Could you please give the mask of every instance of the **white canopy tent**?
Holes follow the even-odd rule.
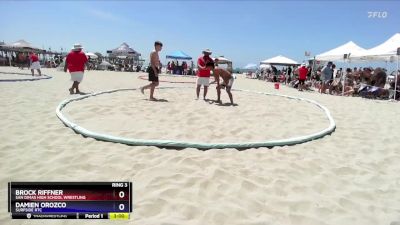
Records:
[[[400,46],[400,33],[397,33],[391,37],[387,40],[381,44],[377,46],[367,50],[365,52],[361,52],[357,54],[354,54],[349,57],[353,58],[355,58],[367,60],[386,61],[393,61],[393,59],[397,52],[397,50]]]
[[[222,56],[220,56],[215,58],[211,57],[214,61],[217,59],[219,63],[232,63],[232,61]]]
[[[260,64],[280,65],[299,65],[299,63],[289,58],[285,57],[281,55],[274,57],[260,62]]]
[[[19,40],[10,44],[5,44],[1,45],[1,48],[7,50],[16,51],[20,51],[27,52],[32,51],[39,52],[43,52],[43,49],[41,49],[32,45],[32,44],[24,40]]]
[[[271,68],[271,65],[267,64],[263,64],[259,65],[259,68],[262,69],[267,68]]]
[[[228,59],[223,56],[220,56],[215,58],[211,57],[214,61],[217,60],[218,60],[218,63],[219,65],[226,64],[226,69],[231,72],[233,72],[233,70],[232,61]]]
[[[346,54],[350,56],[357,54],[360,55],[360,54],[364,54],[367,50],[359,46],[352,41],[350,41],[346,43],[328,51],[317,55],[315,57],[316,60],[323,61],[343,61],[344,59],[344,55]]]
[[[92,59],[96,59],[99,57],[97,55],[91,52],[89,52],[85,54],[87,55],[85,56],[91,57]]]
[[[381,44],[377,46],[367,50],[367,51],[362,53],[353,55],[354,58],[362,59],[366,60],[375,61],[384,61],[389,62],[387,61],[393,62],[396,58],[396,54],[397,56],[397,67],[395,80],[394,99],[396,99],[397,87],[397,79],[399,68],[399,55],[397,55],[397,52],[400,47],[400,33],[396,33],[391,37],[387,40]]]

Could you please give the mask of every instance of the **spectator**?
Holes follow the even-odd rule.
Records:
[[[83,48],[81,44],[74,44],[73,49],[72,47],[71,52],[67,55],[65,64],[64,71],[65,72],[69,71],[71,76],[71,81],[73,81],[73,85],[72,86],[69,90],[70,94],[74,94],[74,88],[76,94],[81,94],[80,90],[79,89],[79,85],[82,81],[84,75],[85,65],[88,66],[87,63],[88,63],[88,59],[85,54],[82,50]]]
[[[332,78],[332,62],[328,62],[328,64],[322,68],[321,73],[321,82],[322,80],[321,87],[321,93],[324,93],[324,95],[326,90],[329,86],[330,81]]]
[[[34,70],[36,69],[38,72],[39,76],[41,76],[41,68],[38,56],[32,52],[30,52],[29,61],[30,59],[30,67],[32,75],[33,77],[34,75]]]
[[[198,58],[197,65],[198,69],[197,76],[198,76],[196,84],[197,85],[196,89],[196,93],[197,99],[196,97],[197,101],[199,98],[201,86],[205,87],[204,88],[203,99],[206,100],[207,93],[209,84],[209,80],[211,73],[210,69],[206,67],[207,63],[213,62],[213,61],[210,56],[212,54],[211,50],[207,49],[206,49],[202,51],[203,55]]]

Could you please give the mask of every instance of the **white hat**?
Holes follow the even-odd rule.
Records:
[[[74,51],[83,49],[83,46],[81,44],[77,43],[75,44],[74,44],[73,48],[70,49]]]
[[[204,52],[203,53],[213,54],[212,53],[212,51],[210,49],[206,49],[202,51]]]
[[[306,66],[306,64],[304,63],[302,63],[301,66]]]

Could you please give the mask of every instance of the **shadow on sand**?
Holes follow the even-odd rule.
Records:
[[[228,103],[222,103],[215,100],[205,99],[207,100],[203,100],[209,103],[210,104],[214,104],[218,106],[237,106],[239,105],[235,103],[232,105],[233,104],[226,102]]]
[[[142,99],[144,100],[154,102],[170,102],[168,100],[164,99],[157,99],[153,100],[147,99]]]

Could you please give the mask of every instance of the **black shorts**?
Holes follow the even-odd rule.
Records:
[[[158,76],[156,76],[152,67],[149,68],[148,76],[148,80],[154,82],[159,82]]]
[[[305,83],[305,79],[299,79],[299,84],[304,85]]]

